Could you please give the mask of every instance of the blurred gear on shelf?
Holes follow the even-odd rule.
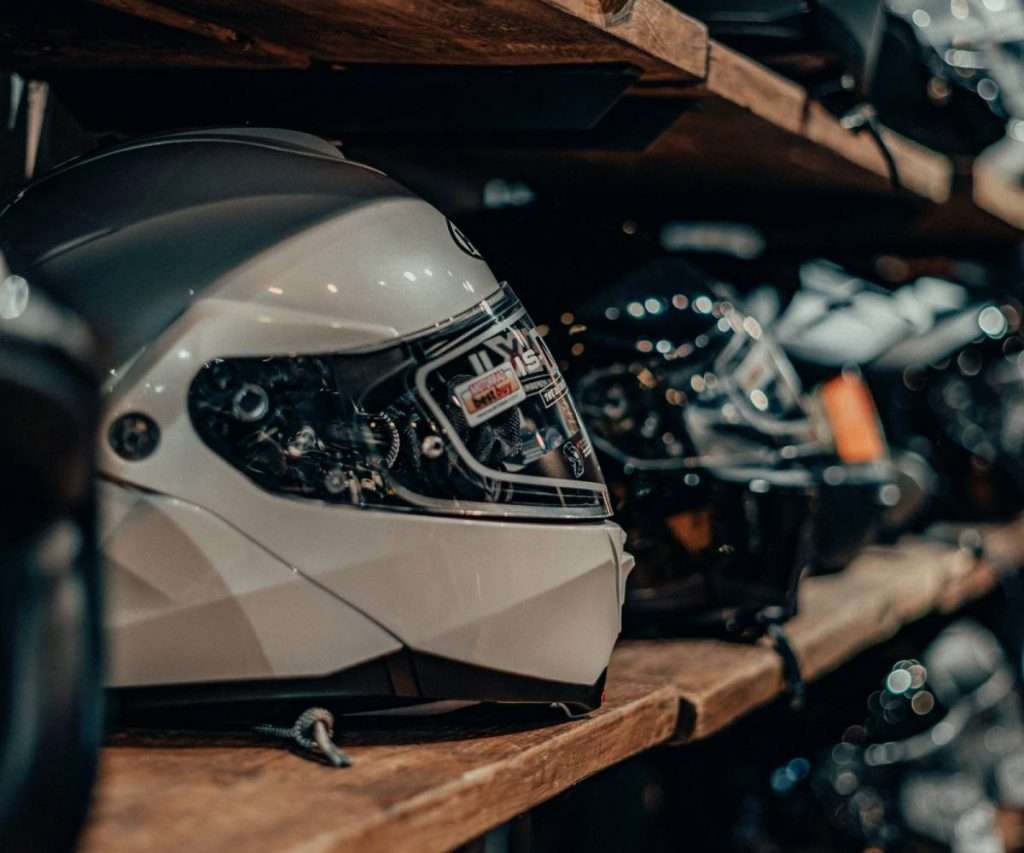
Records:
[[[96,426],[99,415],[99,378],[94,338],[84,322],[46,294],[30,267],[13,260],[10,269],[0,254],[0,436],[0,774],[0,849],[12,851],[63,851],[72,848],[88,804],[102,729],[102,668],[101,607],[94,472]]]
[[[710,283],[684,260],[663,259],[645,267],[575,311],[567,324],[563,321],[556,351],[569,356],[569,378],[599,453],[638,565],[627,591],[625,621],[630,631],[711,629],[755,635],[795,613],[797,580],[814,562],[817,548],[833,566],[860,545],[879,515],[880,505],[863,499],[864,489],[875,494],[889,481],[886,447],[866,388],[856,375],[842,375],[813,398],[804,395],[792,366],[772,338],[726,289]]]
[[[952,155],[974,156],[1008,135],[1010,140],[1024,140],[1024,55],[1020,52],[1024,37],[1024,9],[1018,0],[888,0],[884,42],[871,95],[885,124],[927,145]]]
[[[1024,337],[1020,336],[1022,308],[1014,298],[989,295],[940,278],[920,277],[894,291],[873,284],[830,263],[816,260],[801,267],[801,287],[775,325],[776,332],[802,377],[816,377],[854,366],[867,378],[877,400],[899,474],[899,492],[886,512],[886,525],[893,532],[934,519],[972,521],[1010,517],[1024,508],[1024,454],[1020,426],[1024,421],[1024,373],[1021,368]]]
[[[1024,719],[1013,669],[993,635],[978,623],[962,620],[948,627],[927,647],[920,661],[912,659],[897,662],[868,702],[868,716],[863,725],[850,726],[841,741],[820,761],[812,785],[826,813],[840,829],[862,842],[886,849],[901,849],[915,839],[937,843],[954,851],[1002,851],[1004,847],[996,817],[999,807],[1016,808],[1021,801],[1020,767],[1024,758]]]
[[[124,711],[167,710],[175,721],[231,703],[230,721],[290,722],[311,700],[345,710],[453,699],[561,703],[579,712],[601,702],[605,668],[620,627],[620,595],[630,566],[595,454],[559,370],[515,294],[496,279],[469,239],[441,213],[375,169],[349,162],[324,140],[286,131],[245,128],[183,133],[132,142],[65,165],[26,187],[0,216],[4,245],[21,265],[105,328],[111,343],[99,464],[105,523],[103,548],[112,584],[109,624],[112,652],[109,680]]]

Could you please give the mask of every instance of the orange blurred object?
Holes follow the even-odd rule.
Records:
[[[855,464],[877,461],[886,457],[886,445],[871,392],[862,378],[854,373],[844,373],[822,384],[819,395],[831,426],[837,453],[843,462]]]
[[[676,540],[691,553],[698,553],[710,547],[712,540],[712,518],[710,510],[697,510],[688,512],[678,513],[666,518],[666,523]]]

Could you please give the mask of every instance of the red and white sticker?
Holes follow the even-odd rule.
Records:
[[[513,366],[509,362],[505,362],[479,375],[456,386],[454,392],[462,407],[469,425],[475,426],[516,405],[526,398],[526,392]]]

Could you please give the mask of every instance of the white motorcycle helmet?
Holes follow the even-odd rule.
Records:
[[[0,215],[3,248],[39,281],[45,282],[107,332],[112,348],[99,455],[109,593],[110,683],[128,706],[142,709],[316,699],[352,709],[447,699],[550,702],[588,710],[600,703],[604,675],[618,630],[625,578],[632,566],[589,440],[554,361],[512,290],[497,281],[473,245],[437,210],[374,169],[348,162],[328,143],[298,133],[248,129],[183,133],[132,143],[68,164],[27,187]]]

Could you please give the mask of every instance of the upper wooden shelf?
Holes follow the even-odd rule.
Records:
[[[749,58],[715,42],[710,43],[708,75],[705,84],[708,92],[731,105],[747,110],[759,119],[789,133],[794,139],[805,140],[807,145],[787,151],[789,162],[817,172],[820,182],[827,184],[831,158],[812,155],[815,145],[886,182],[890,180],[890,170],[877,141],[866,132],[855,133],[842,127],[835,117],[819,104],[810,100],[806,90],[769,70]],[[894,160],[899,182],[905,188],[934,202],[943,202],[949,197],[952,178],[952,166],[949,159],[886,130],[882,138]]]
[[[1020,182],[1024,174],[1024,143],[1019,142],[1003,141],[986,150],[973,164],[973,201],[980,208],[986,210],[1018,229],[1024,229],[1024,185]]]
[[[117,736],[104,752],[97,800],[83,846],[84,851],[273,849],[280,850],[440,851],[462,844],[609,766],[653,745],[704,738],[782,694],[781,660],[767,645],[704,640],[623,642],[613,656],[605,705],[587,718],[573,721],[519,706],[476,707],[433,718],[345,721],[340,740],[356,762],[350,769],[334,770],[247,737]],[[843,573],[809,580],[802,589],[800,614],[786,628],[807,679],[815,679],[930,612],[952,610],[993,588],[995,569],[951,547],[910,541],[899,546],[870,548]],[[1019,525],[993,531],[992,542],[1000,563],[1019,563],[1022,531]]]
[[[37,7],[5,10],[0,39],[0,52],[26,71],[73,67],[154,68],[172,67],[305,68],[314,65],[376,64],[495,66],[546,65],[586,62],[629,62],[653,80],[703,79],[707,62],[707,28],[659,0],[493,0],[487,3],[468,3],[463,0],[363,0],[352,2],[273,0],[60,0]]]
[[[661,193],[684,192],[712,184],[892,194],[887,163],[872,136],[847,130],[800,86],[708,38],[706,27],[662,0],[494,0],[483,5],[456,0],[314,0],[60,0],[45,4],[22,4],[6,11],[0,25],[0,65],[38,75],[81,69],[311,69],[324,70],[383,65],[477,68],[625,64],[640,75],[626,97],[632,103],[678,101],[678,120],[664,123],[665,132],[631,150],[596,133],[591,147],[574,142],[569,151],[497,150],[493,145],[479,155],[482,164],[527,167],[558,177],[563,162],[576,163],[568,174],[581,180],[597,179]],[[948,159],[886,131],[885,138],[903,187],[912,195],[938,206],[949,198],[953,172]],[[957,221],[976,216],[975,233],[984,233],[989,219],[983,210],[1024,229],[1024,216],[1002,173],[981,172],[972,202],[957,201]],[[427,168],[439,162],[473,163],[449,138],[445,152],[414,144],[402,153]],[[311,120],[310,130],[330,134],[331,128]],[[994,239],[1006,239],[1005,231],[988,228]],[[97,98],[110,97],[98,86]]]

